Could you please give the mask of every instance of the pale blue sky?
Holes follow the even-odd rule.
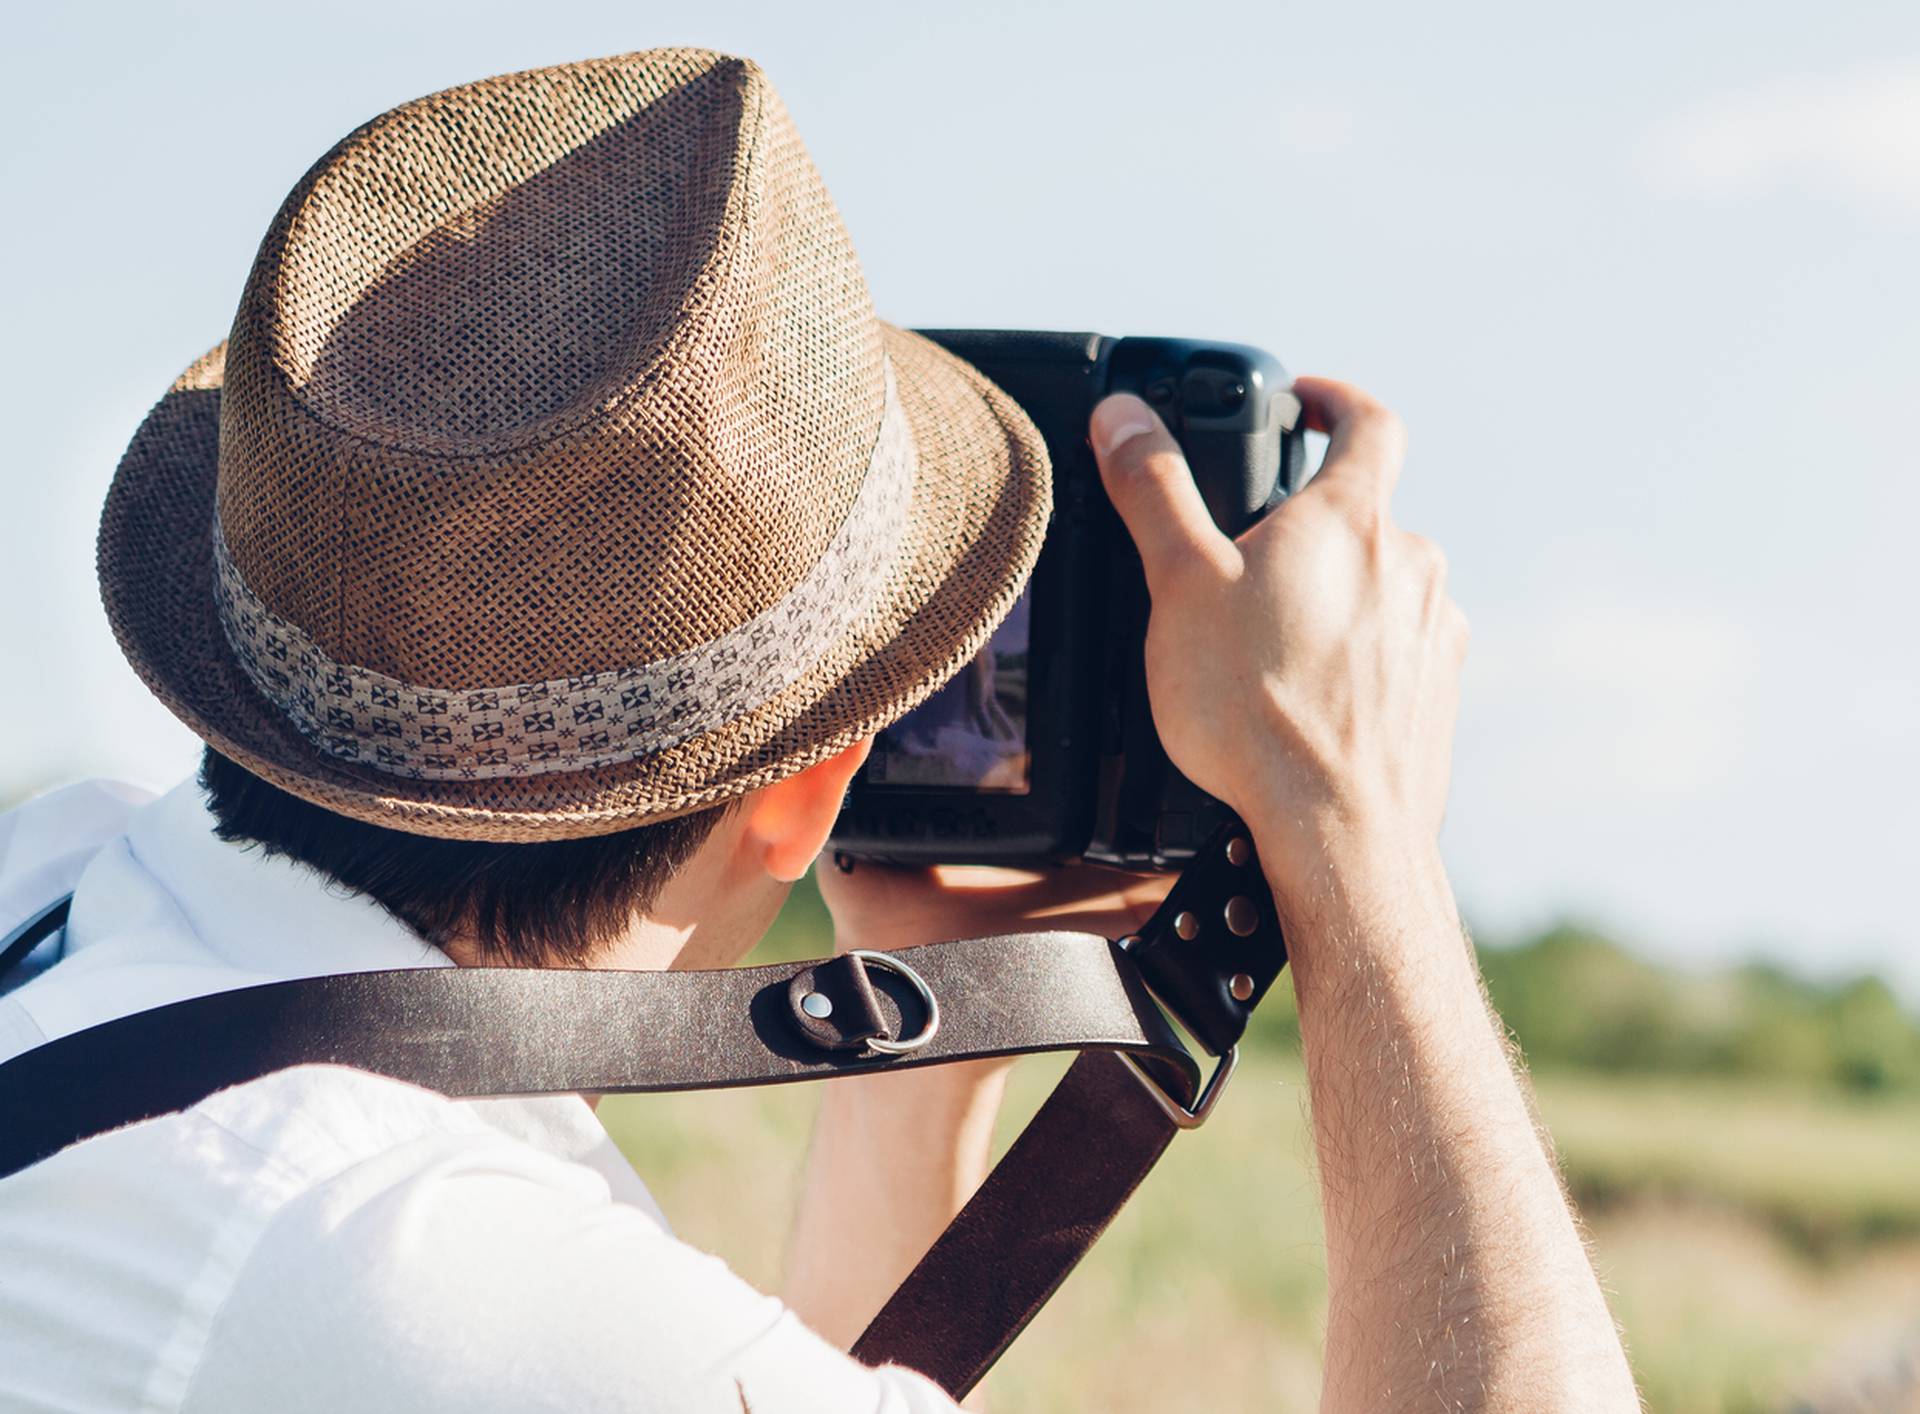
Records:
[[[223,335],[258,238],[302,170],[358,122],[406,98],[490,73],[670,42],[702,43],[759,58],[783,93],[852,229],[882,313],[896,321],[1192,334],[1266,345],[1293,368],[1360,380],[1400,409],[1413,430],[1400,516],[1450,550],[1457,593],[1476,625],[1446,844],[1464,902],[1484,933],[1505,935],[1566,913],[1594,919],[1660,956],[1705,960],[1764,951],[1817,970],[1876,965],[1920,995],[1920,927],[1912,919],[1920,833],[1919,638],[1920,390],[1920,9],[1907,0],[1809,8],[1781,3],[1135,4],[466,4],[38,6],[10,19],[0,96],[5,451],[0,453],[0,790],[102,771],[165,783],[191,764],[191,743],[123,668],[96,604],[90,546],[104,485],[139,416],[180,369]]]

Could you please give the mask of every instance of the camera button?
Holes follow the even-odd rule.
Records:
[[[1198,366],[1187,373],[1180,386],[1182,409],[1187,416],[1211,417],[1228,416],[1238,411],[1247,400],[1246,382],[1228,370]]]

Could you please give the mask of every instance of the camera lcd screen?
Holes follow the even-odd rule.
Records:
[[[904,718],[879,733],[864,772],[869,784],[880,787],[950,788],[1021,795],[1029,792],[1028,703],[1030,643],[1030,590],[1023,594],[984,648],[959,673]]]

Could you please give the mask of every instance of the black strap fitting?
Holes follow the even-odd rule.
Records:
[[[1226,1055],[1241,1038],[1253,1011],[1286,964],[1287,951],[1277,912],[1248,829],[1235,819],[1215,833],[1184,870],[1161,907],[1138,934],[1120,942],[1159,1001],[1211,1055]]]

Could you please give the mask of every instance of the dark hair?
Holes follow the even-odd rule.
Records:
[[[441,945],[457,935],[472,939],[488,961],[526,965],[580,965],[594,949],[620,936],[635,916],[653,906],[660,889],[709,835],[729,805],[597,837],[530,843],[479,842],[417,835],[341,816],[274,786],[208,748],[200,772],[221,840],[259,845],[266,853],[296,860],[376,902],[428,942]]]

